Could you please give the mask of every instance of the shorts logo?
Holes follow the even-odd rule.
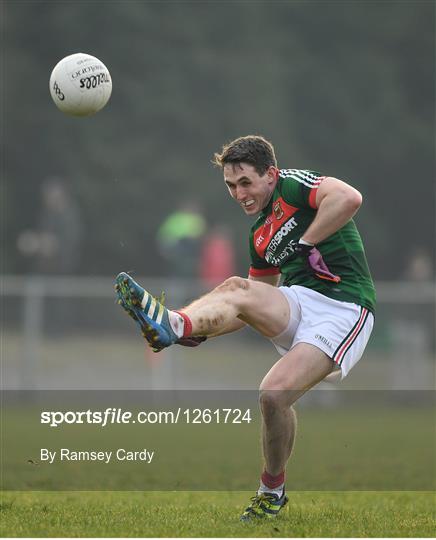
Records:
[[[273,211],[275,216],[277,220],[279,220],[283,217],[284,213],[284,212],[281,206],[281,201],[279,200],[274,204]]]
[[[333,348],[333,346],[331,342],[326,338],[325,337],[320,335],[321,334],[316,334],[314,338],[322,342],[326,345],[331,349]]]

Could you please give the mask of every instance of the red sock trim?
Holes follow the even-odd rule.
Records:
[[[275,489],[284,483],[285,479],[285,475],[284,471],[278,475],[274,476],[270,475],[266,470],[262,472],[261,479],[261,480],[263,484],[269,488],[274,489]]]
[[[192,332],[192,323],[189,317],[183,312],[176,310],[174,310],[174,312],[179,314],[184,320],[184,327],[183,338],[191,336]]]

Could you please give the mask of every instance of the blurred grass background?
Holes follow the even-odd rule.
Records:
[[[3,464],[2,487],[7,490],[157,490],[248,490],[255,487],[254,481],[262,469],[260,441],[260,421],[255,392],[209,392],[159,392],[157,396],[145,395],[139,408],[142,393],[68,392],[41,395],[32,406],[18,405],[17,398],[35,401],[35,395],[7,393],[3,414]],[[424,395],[396,392],[348,392],[338,396],[328,391],[313,392],[298,408],[300,422],[296,447],[288,469],[288,489],[293,491],[320,490],[335,491],[358,490],[386,491],[391,490],[434,490],[436,479],[434,430],[436,415],[433,399],[417,402]],[[250,407],[250,423],[218,423],[187,424],[182,413],[178,424],[143,424],[116,425],[63,424],[54,428],[40,423],[41,411],[70,411],[103,410],[121,405],[123,411],[177,411],[177,403],[184,409],[188,407],[214,410],[219,407],[238,407],[244,412]],[[107,464],[101,461],[59,461],[61,447],[76,451],[113,451],[112,460]],[[153,461],[147,464],[142,461],[117,461],[114,454],[118,448],[134,451],[154,451]],[[54,464],[40,460],[40,448],[58,451]]]

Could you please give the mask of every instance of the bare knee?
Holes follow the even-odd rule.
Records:
[[[272,389],[268,389],[260,387],[259,402],[263,416],[269,416],[276,413],[290,408],[301,395],[303,393],[296,391],[282,388]]]
[[[272,415],[289,408],[293,402],[290,399],[290,392],[286,390],[260,390],[259,398],[259,402],[262,413],[264,417]]]
[[[224,281],[223,283],[216,288],[217,291],[224,292],[229,292],[234,293],[238,291],[243,291],[248,290],[249,286],[249,280],[238,276],[232,276]]]
[[[242,310],[246,306],[250,299],[250,285],[249,280],[236,276],[234,276],[227,279],[213,291],[222,296],[224,300]]]

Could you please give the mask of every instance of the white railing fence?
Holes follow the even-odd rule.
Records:
[[[57,276],[22,276],[2,275],[0,279],[2,302],[1,319],[1,372],[3,388],[241,388],[254,388],[277,358],[269,342],[248,329],[216,340],[194,350],[176,346],[156,356],[145,348],[132,322],[116,304],[112,278],[96,276],[73,277]],[[434,282],[377,282],[378,304],[375,329],[366,357],[355,369],[360,371],[347,384],[367,388],[434,388],[436,286]],[[138,282],[146,284],[148,290],[157,295],[165,289],[170,307],[180,307],[204,292],[195,281],[177,280],[170,281],[160,278],[138,277]]]

